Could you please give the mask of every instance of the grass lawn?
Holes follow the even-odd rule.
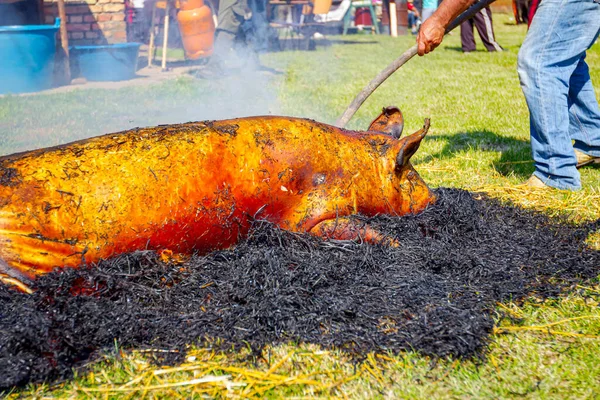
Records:
[[[411,352],[399,355],[371,355],[361,364],[350,363],[343,353],[300,343],[268,348],[263,361],[249,362],[245,353],[215,353],[208,349],[192,348],[183,366],[158,368],[149,363],[146,354],[119,349],[91,365],[91,372],[79,373],[76,378],[58,386],[35,385],[15,392],[12,396],[107,398],[231,396],[269,398],[292,397],[412,398],[595,398],[600,392],[600,286],[579,287],[557,299],[542,301],[534,297],[522,304],[499,304],[496,330],[486,360],[433,360]],[[456,31],[433,54],[410,61],[378,89],[351,121],[348,127],[363,130],[385,105],[397,105],[403,110],[407,132],[416,131],[429,116],[433,128],[413,160],[417,170],[432,187],[445,186],[485,192],[502,199],[553,214],[566,215],[575,222],[600,219],[600,167],[581,169],[583,190],[575,192],[525,190],[520,184],[533,172],[529,143],[528,111],[519,86],[516,68],[517,53],[525,34],[525,27],[512,25],[507,15],[494,15],[498,42],[507,50],[499,54],[480,51],[464,55],[460,50],[460,35]],[[113,90],[77,90],[69,93],[0,97],[0,155],[57,144],[138,126],[263,114],[299,115],[332,124],[366,83],[396,57],[414,43],[414,37],[393,38],[363,35],[329,37],[333,45],[310,52],[286,52],[261,55],[261,61],[270,71],[233,77],[214,82],[185,77],[155,86],[136,86]],[[600,95],[600,44],[589,51],[587,59],[596,88]],[[600,249],[600,233],[590,237],[589,242]]]

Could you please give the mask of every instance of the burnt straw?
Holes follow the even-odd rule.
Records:
[[[452,189],[437,189],[438,202],[418,216],[357,218],[398,239],[400,247],[369,245],[343,241],[324,241],[306,234],[293,234],[265,222],[257,222],[248,238],[232,249],[194,257],[181,264],[163,263],[154,252],[135,252],[102,262],[89,269],[69,270],[40,277],[35,294],[25,295],[0,286],[0,390],[29,383],[69,378],[73,368],[114,347],[115,341],[123,348],[184,349],[187,344],[221,343],[222,349],[251,346],[257,353],[266,345],[288,342],[303,342],[344,349],[360,358],[367,352],[415,350],[435,357],[479,357],[485,354],[492,330],[495,302],[522,299],[528,296],[556,296],[567,287],[599,277],[600,253],[585,246],[586,235],[600,227],[600,222],[575,225],[531,211],[504,205],[483,195]]]

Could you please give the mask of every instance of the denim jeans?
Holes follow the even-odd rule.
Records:
[[[573,148],[594,156],[600,156],[600,112],[590,77],[588,66],[585,61],[586,52],[594,43],[600,32],[600,4],[592,0],[542,0],[518,55],[518,71],[522,88],[530,113],[530,129],[532,153],[535,164],[535,175],[548,185],[560,189],[577,190],[581,188],[580,176],[576,166],[576,158]]]
[[[408,11],[408,28],[411,29],[415,28],[416,27],[417,19],[416,15],[414,12]]]

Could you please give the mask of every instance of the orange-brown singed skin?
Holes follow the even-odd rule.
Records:
[[[434,198],[410,164],[401,170],[394,168],[401,141],[382,133],[347,131],[309,120],[283,117],[252,117],[232,120],[193,123],[132,130],[103,136],[48,149],[33,151],[0,158],[0,257],[12,276],[31,278],[63,266],[74,267],[125,252],[141,249],[167,249],[181,253],[202,252],[232,246],[248,229],[252,219],[266,219],[289,231],[314,232],[337,218],[356,213],[371,215],[383,213],[400,215],[422,211]]]

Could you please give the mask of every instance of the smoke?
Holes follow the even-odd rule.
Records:
[[[280,109],[277,93],[272,81],[273,73],[261,69],[254,66],[245,65],[233,70],[230,75],[207,81],[189,81],[193,79],[202,79],[193,77],[198,71],[192,69],[189,73],[191,78],[187,76],[174,83],[188,86],[186,95],[163,98],[157,96],[154,100],[154,107],[165,110],[154,117],[140,114],[141,118],[138,123],[142,125],[165,123],[179,123],[191,121],[235,118],[254,115],[263,115],[276,114]]]
[[[111,89],[77,89],[69,88],[66,92],[36,95],[6,96],[0,99],[0,154],[7,154],[66,143],[108,133],[139,127],[181,123],[192,121],[223,119],[255,115],[265,115],[278,114],[280,110],[277,93],[271,80],[273,74],[259,70],[239,70],[235,75],[212,81],[199,80],[188,74],[162,82],[148,85],[131,82],[120,87],[120,83],[110,84]]]
[[[179,73],[170,72],[166,74],[171,77],[165,80],[158,66],[138,71],[138,77],[130,81],[120,82],[96,82],[83,85],[70,85],[55,89],[53,93],[44,93],[31,95],[7,96],[0,98],[0,155],[52,146],[113,132],[139,127],[181,123],[192,121],[224,119],[256,115],[278,114],[280,110],[276,80],[280,78],[279,72],[248,61],[249,49],[239,48],[231,53],[237,64],[223,76],[212,79],[202,79],[195,76],[205,66],[175,68]],[[140,57],[139,62],[145,65],[145,57]]]
[[[276,31],[265,25],[265,9],[255,5],[252,19],[243,25],[243,31],[246,40],[238,43],[228,56],[227,63],[230,68],[224,76],[202,79],[197,74],[207,67],[201,63],[194,66],[187,63],[169,61],[173,71],[162,73],[158,64],[148,70],[146,55],[141,52],[138,62],[138,77],[130,81],[120,82],[94,82],[81,85],[73,84],[33,95],[7,96],[0,97],[0,155],[8,154],[67,143],[109,133],[141,127],[197,121],[236,118],[247,116],[276,115],[300,116],[332,123],[339,112],[339,105],[332,106],[329,94],[321,89],[342,65],[327,49],[318,49],[305,57],[298,57],[298,48],[285,48],[285,52],[275,55],[264,50],[271,50],[278,34],[283,36],[282,43],[290,38],[283,30]],[[300,84],[308,78],[315,83],[309,86]],[[314,68],[316,58],[322,67]],[[163,43],[159,37],[156,44]]]
[[[187,78],[192,77],[198,81],[188,82],[191,92],[189,97],[183,98],[156,99],[163,109],[169,109],[169,113],[163,113],[162,123],[176,123],[199,120],[208,120],[234,118],[255,115],[267,115],[277,113],[280,109],[277,92],[273,79],[281,72],[262,66],[259,55],[269,50],[269,38],[274,32],[269,28],[264,0],[248,0],[247,19],[242,23],[236,36],[234,42],[219,42],[219,35],[226,33],[217,31],[217,36],[212,57],[206,65],[189,71]],[[142,121],[141,123],[154,121]]]

